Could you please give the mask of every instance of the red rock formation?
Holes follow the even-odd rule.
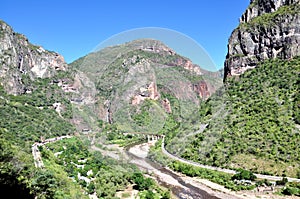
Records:
[[[131,104],[136,105],[140,104],[140,103],[146,99],[157,100],[158,100],[160,96],[157,90],[157,86],[155,82],[151,82],[147,87],[148,88],[140,88],[140,90],[138,94],[132,97],[131,102]]]
[[[143,99],[145,98],[139,95],[136,96],[134,96],[131,101],[132,106],[133,105],[137,105],[141,103],[141,101],[145,100]]]
[[[193,92],[194,90],[202,99],[206,100],[210,95],[210,93],[207,85],[205,81],[201,81],[201,82],[196,83],[192,85]]]
[[[176,60],[176,65],[181,66],[183,66],[184,69],[188,70],[197,74],[198,75],[202,75],[202,73],[199,66],[194,64],[189,60],[187,59],[180,58]]]

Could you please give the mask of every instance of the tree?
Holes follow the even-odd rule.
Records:
[[[232,175],[232,180],[252,180],[252,181],[256,179],[257,177],[250,171],[245,170],[241,169],[239,169],[238,173],[236,173],[233,177]]]
[[[288,179],[285,177],[283,177],[282,180],[276,181],[276,185],[283,185],[283,186],[287,184],[288,183]]]
[[[144,176],[140,173],[134,173],[132,178],[134,183],[137,185],[133,186],[138,190],[148,190],[154,183],[152,179],[148,178],[144,178]]]

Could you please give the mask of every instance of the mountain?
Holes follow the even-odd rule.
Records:
[[[69,122],[72,115],[72,109],[70,101],[68,99],[68,93],[58,83],[64,79],[64,85],[72,79],[67,66],[62,56],[57,53],[48,51],[39,46],[32,45],[25,36],[14,32],[12,28],[4,22],[0,20],[0,58],[1,62],[0,69],[0,113],[1,117],[0,124],[0,146],[1,150],[0,157],[0,191],[12,198],[53,198],[59,194],[64,194],[66,198],[71,197],[78,197],[85,198],[83,191],[78,184],[74,184],[63,169],[55,170],[60,167],[53,163],[48,164],[47,169],[36,168],[34,163],[32,145],[36,142],[51,138],[73,134],[77,129]]]
[[[90,137],[102,141],[116,134],[125,137],[122,132],[130,132],[161,133],[174,121],[187,121],[198,109],[200,103],[205,100],[222,85],[222,77],[219,72],[211,72],[203,70],[188,59],[179,55],[160,41],[146,39],[106,48],[98,52],[92,53],[68,65],[64,61],[63,57],[57,53],[46,50],[39,46],[31,44],[25,36],[15,32],[6,22],[0,21],[0,141],[0,189],[3,195],[8,195],[12,198],[87,198],[92,195],[96,195],[100,198],[113,198],[118,190],[123,190],[129,185],[139,183],[138,191],[160,198],[164,195],[168,198],[168,191],[163,190],[155,184],[153,180],[144,177],[136,167],[130,164],[103,157],[100,152],[90,150],[89,146],[91,142]],[[125,141],[136,141],[140,139],[135,136],[128,136]]]
[[[184,158],[211,165],[236,169],[241,168],[260,173],[286,176],[299,177],[300,173],[299,167],[300,155],[298,144],[300,140],[299,111],[300,103],[299,99],[300,83],[299,33],[300,28],[299,13],[299,1],[284,1],[258,0],[252,2],[241,18],[241,22],[238,28],[234,30],[229,40],[227,58],[225,64],[225,72],[224,76],[225,84],[224,89],[220,89],[200,106],[201,123],[206,125],[204,131],[198,130],[188,133],[194,137],[187,137],[179,132],[167,145],[168,150],[179,155]],[[185,142],[181,141],[182,145],[178,145],[176,137],[184,138]]]
[[[48,51],[44,49],[40,46],[32,45],[24,35],[14,32],[11,27],[4,22],[0,20],[0,61],[1,63],[0,68],[0,72],[1,84],[5,89],[8,93],[16,95],[21,94],[26,92],[30,92],[30,88],[26,88],[24,84],[22,76],[26,75],[29,80],[33,80],[39,78],[48,78],[52,77],[60,71],[64,71],[67,69],[67,65],[65,62],[63,57],[57,53]]]
[[[227,57],[225,63],[224,71],[214,72],[206,71],[187,58],[180,55],[160,41],[149,39],[142,39],[106,48],[89,54],[67,65],[61,55],[30,43],[25,36],[14,32],[12,28],[4,22],[0,20],[0,171],[0,189],[2,194],[15,198],[87,198],[95,195],[99,198],[114,198],[117,192],[133,184],[146,198],[170,198],[167,191],[161,189],[151,179],[144,177],[135,166],[103,156],[100,152],[92,150],[89,146],[95,144],[101,152],[106,149],[101,144],[105,142],[110,144],[121,143],[129,144],[144,139],[133,133],[164,135],[166,149],[177,156],[203,164],[234,169],[244,169],[259,173],[295,177],[300,177],[300,97],[299,12],[299,0],[253,0],[241,18],[240,24],[233,32],[229,40]],[[299,184],[286,184],[291,190],[299,195]],[[228,174],[228,180],[234,183]]]
[[[240,24],[233,32],[230,37],[228,47],[228,53],[226,58],[224,72],[225,72],[224,79],[225,79],[229,76],[239,75],[249,69],[255,68],[259,62],[269,59],[279,58],[282,59],[290,59],[300,55],[300,49],[299,45],[300,41],[300,30],[299,26],[300,22],[300,0],[252,0],[250,5],[240,19]]]
[[[186,114],[191,114],[193,110],[197,110],[200,101],[206,99],[222,85],[220,73],[207,71],[194,64],[188,59],[179,55],[160,41],[148,39],[140,39],[120,45],[109,47],[90,54],[77,60],[70,65],[88,76],[91,81],[95,85],[97,102],[98,116],[104,121],[117,124],[124,130],[132,132],[158,132],[162,126],[168,114],[176,112],[182,116],[176,109],[170,101],[170,97],[180,101],[179,103],[189,104],[191,107],[185,106],[191,112]]]
[[[95,117],[89,115],[88,111],[96,112],[94,108],[95,98],[90,96],[93,87],[86,75],[72,68],[65,63],[63,57],[57,53],[48,51],[38,46],[31,44],[25,36],[14,32],[12,28],[4,22],[0,20],[0,116],[0,192],[8,198],[19,198],[30,199],[39,198],[44,199],[61,198],[65,199],[94,197],[105,198],[114,198],[117,191],[122,190],[138,181],[141,186],[137,189],[144,194],[151,194],[159,198],[163,195],[167,195],[168,191],[163,190],[151,179],[144,177],[136,167],[130,164],[105,157],[99,152],[89,150],[90,139],[80,131],[85,127],[77,123]],[[79,102],[75,96],[83,97]]]

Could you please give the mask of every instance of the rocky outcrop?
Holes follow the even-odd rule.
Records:
[[[240,19],[240,23],[246,23],[250,22],[253,18],[257,17],[266,13],[270,13],[278,11],[279,8],[283,6],[288,6],[297,3],[299,3],[299,0],[251,0],[250,6],[247,9],[241,17]]]
[[[157,85],[153,82],[149,83],[151,84],[144,86],[146,87],[141,87],[138,92],[133,98],[132,96],[132,101],[130,102],[134,105],[137,105],[144,101],[144,100],[149,99],[154,100],[158,100],[159,96],[159,94],[157,90]]]
[[[148,51],[150,52],[162,54],[167,53],[169,55],[175,55],[176,53],[175,51],[165,45],[161,42],[157,40],[152,40],[150,39],[146,40],[142,39],[144,40],[136,40],[135,42],[131,42],[131,45],[138,47],[136,48],[144,51]]]
[[[39,46],[32,45],[25,36],[14,32],[12,28],[4,22],[0,20],[0,82],[7,92],[11,94],[20,94],[25,92],[26,88],[23,83],[22,76],[27,75],[30,79],[50,77],[54,75],[59,70],[65,70],[67,66],[65,62],[63,57],[57,53],[48,51]]]
[[[72,63],[72,67],[84,72],[95,84],[98,93],[95,95],[100,99],[97,103],[98,107],[98,117],[104,121],[118,123],[126,126],[133,121],[129,120],[135,112],[145,105],[151,113],[151,117],[157,114],[161,114],[161,112],[157,113],[158,110],[163,110],[167,113],[172,113],[172,108],[170,102],[165,98],[171,96],[185,103],[192,103],[198,106],[200,98],[205,99],[215,91],[222,83],[221,77],[219,72],[210,72],[204,70],[187,58],[181,56],[161,42],[156,40],[146,39],[142,39],[115,46],[108,47],[96,52],[90,54]],[[150,108],[147,103],[143,102],[146,100],[156,100],[156,103],[151,103]],[[80,102],[82,98],[74,97],[74,103]],[[109,101],[109,103],[104,102]]]
[[[198,75],[203,75],[202,71],[201,71],[202,69],[197,65],[192,63],[190,60],[186,59],[180,57],[180,59],[179,57],[176,61],[176,65],[181,66],[185,69],[190,71]]]
[[[229,76],[239,75],[245,72],[245,71],[256,67],[257,63],[269,59],[277,58],[284,59],[289,59],[294,57],[300,55],[300,0],[256,0],[250,2],[252,3],[240,19],[240,24],[238,28],[234,30],[229,40],[228,48],[228,52],[225,63],[224,74],[224,80]]]
[[[192,84],[192,87],[193,91],[197,93],[200,97],[200,98],[205,100],[209,98],[211,94],[208,87],[207,83],[204,81],[203,81],[196,83]]]

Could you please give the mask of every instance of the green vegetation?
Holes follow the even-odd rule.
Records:
[[[243,54],[235,54],[231,56],[230,55],[230,59],[239,58],[246,56]]]
[[[239,185],[235,183],[232,179],[232,175],[224,173],[207,169],[205,169],[198,167],[179,162],[180,161],[174,161],[169,165],[168,165],[172,170],[180,172],[188,176],[195,177],[204,178],[202,179],[207,179],[215,183],[222,185],[226,188],[236,191],[243,190],[251,190],[255,188],[257,186],[253,185]]]
[[[125,189],[127,185],[134,184],[133,174],[141,172],[138,169],[131,165],[118,162],[108,158],[104,158],[99,152],[90,152],[85,144],[77,138],[74,138],[53,143],[40,148],[45,168],[35,168],[32,154],[31,147],[34,142],[40,142],[41,138],[46,139],[74,133],[76,130],[69,120],[72,116],[72,106],[68,99],[68,93],[64,93],[57,85],[52,83],[52,79],[69,78],[73,75],[66,73],[64,74],[58,73],[56,77],[50,78],[31,80],[29,76],[23,75],[22,80],[24,85],[31,93],[16,96],[8,95],[1,86],[0,89],[0,115],[5,119],[0,120],[0,187],[4,194],[8,194],[13,198],[19,198],[32,199],[36,196],[39,198],[88,198],[87,194],[91,194],[95,192],[103,198],[115,198],[115,193],[119,190]],[[142,139],[138,136],[124,135],[109,125],[102,122],[98,122],[104,133],[110,131],[109,137],[116,143],[126,145]],[[168,195],[168,191],[163,190],[156,185],[154,181],[143,178],[146,183],[143,187],[139,188],[141,195],[145,193],[145,196],[154,195],[157,199]],[[53,104],[58,102],[62,103],[63,109],[60,116],[53,108]],[[82,176],[93,179],[89,184]],[[88,175],[88,171],[93,174]]]
[[[300,183],[287,183],[285,187],[280,190],[280,194],[287,195],[291,196],[292,195],[300,196]]]
[[[201,105],[200,115],[202,116],[201,122],[209,124],[205,131],[194,136],[193,141],[186,146],[182,146],[185,150],[181,153],[182,157],[201,163],[217,166],[233,168],[244,168],[259,173],[296,177],[298,172],[300,157],[300,149],[297,144],[300,143],[299,128],[296,126],[299,125],[299,88],[300,58],[296,58],[288,61],[280,60],[271,60],[261,64],[256,68],[246,72],[238,78],[230,78],[227,82],[226,91],[221,95],[213,97]],[[225,114],[217,114],[211,109],[221,110],[218,100],[221,104],[226,105]],[[215,138],[215,140],[209,143],[207,148],[202,147],[207,145],[208,138]]]
[[[98,197],[103,198],[114,198],[117,191],[120,190],[124,190],[128,185],[133,184],[135,189],[141,191],[141,194],[152,194],[153,196],[160,197],[167,194],[167,193],[158,187],[152,179],[144,177],[135,166],[125,163],[119,162],[113,159],[103,157],[100,152],[90,152],[86,146],[77,138],[73,138],[60,141],[52,144],[48,144],[47,147],[42,148],[43,159],[47,170],[49,171],[53,170],[54,171],[59,168],[67,173],[69,178],[73,179],[77,183],[81,185],[81,186],[87,193],[92,194],[96,192]]]
[[[102,104],[108,101],[112,114],[113,122],[121,129],[130,132],[140,132],[157,133],[162,128],[163,124],[168,117],[161,105],[162,100],[166,98],[178,106],[172,106],[172,111],[175,116],[176,122],[182,118],[187,119],[197,111],[200,99],[199,94],[186,88],[200,88],[202,82],[212,85],[221,84],[221,78],[213,73],[202,70],[200,71],[208,75],[204,77],[191,71],[184,69],[189,60],[177,54],[173,54],[164,50],[157,51],[151,50],[152,46],[158,46],[157,48],[165,49],[164,44],[150,40],[143,40],[139,41],[135,41],[122,45],[106,48],[98,52],[92,53],[78,60],[71,64],[73,67],[83,71],[95,84],[98,92],[97,97],[102,100]],[[158,92],[162,95],[159,101],[146,100],[135,107],[130,104],[133,97],[138,95],[147,96],[147,87],[151,82],[155,82],[158,88]],[[142,45],[146,49],[140,49]],[[150,46],[148,51],[146,46]]]
[[[138,108],[140,109],[133,111],[136,112],[136,113],[131,116],[134,122],[139,126],[147,126],[151,124],[151,117],[149,112],[150,112],[151,105],[151,101],[150,100],[146,100],[146,101],[142,103],[142,105]],[[136,108],[135,106],[134,108]]]
[[[117,144],[120,146],[125,147],[138,142],[144,141],[146,139],[142,136],[144,135],[126,133],[126,132],[121,130],[114,124],[105,124],[105,129],[104,127],[101,133],[97,133],[99,134],[98,136],[104,135],[106,137],[107,143],[108,144]]]
[[[170,165],[169,164],[173,161],[170,158],[163,153],[162,154],[161,148],[162,140],[158,140],[155,145],[151,147],[148,155],[148,158],[155,162],[156,162],[164,166]]]
[[[150,149],[149,158],[152,160],[170,168],[173,170],[181,173],[191,177],[196,177],[209,180],[213,182],[224,186],[229,189],[237,191],[240,190],[251,190],[256,187],[255,182],[255,175],[254,178],[252,172],[244,170],[240,170],[240,172],[235,175],[227,174],[222,172],[201,168],[177,161],[172,160],[161,152],[161,141],[159,141]],[[234,181],[235,179],[242,180],[252,180],[254,184],[248,185],[238,184]]]
[[[101,153],[98,152],[90,153],[80,140],[76,138],[64,140],[51,144],[47,144],[48,151],[46,148],[42,148],[42,155],[45,166],[47,170],[61,170],[66,172],[68,177],[72,179],[77,183],[80,184],[85,191],[90,194],[96,192],[99,197],[113,198],[117,190],[124,189],[129,184],[130,174],[136,170],[130,165],[122,165],[113,160],[102,157]],[[56,152],[60,155],[53,156]]]
[[[253,0],[252,2],[247,9],[249,9],[253,8],[253,7],[258,5],[258,0]]]
[[[254,18],[249,22],[240,24],[240,28],[245,28],[250,31],[256,30],[255,29],[255,27],[259,27],[270,28],[275,25],[279,23],[281,23],[280,22],[282,18],[287,18],[294,15],[299,14],[300,6],[298,3],[296,3],[291,5],[281,6],[277,11],[270,13],[266,13]],[[255,5],[254,2],[253,5]]]
[[[140,173],[134,173],[132,176],[132,180],[135,185],[134,188],[140,191],[139,195],[141,199],[157,199],[161,198],[164,199],[168,199],[170,198],[170,194],[169,191],[165,191],[161,189],[158,189],[158,188],[155,184],[154,180],[150,178],[146,178]],[[154,190],[156,191],[153,191]]]
[[[9,95],[0,86],[0,114],[2,118],[0,121],[0,146],[1,150],[0,159],[0,172],[1,189],[13,198],[34,198],[35,195],[41,198],[85,198],[80,187],[72,182],[64,173],[57,171],[52,171],[35,168],[31,150],[31,145],[35,142],[39,142],[41,138],[45,139],[74,133],[75,129],[68,120],[71,116],[71,106],[62,90],[56,86],[52,84],[50,79],[39,79],[32,81],[28,76],[23,75],[24,86],[33,92],[32,93],[15,96]],[[56,102],[61,102],[64,106],[64,111],[61,113],[65,118],[59,116],[59,115],[54,109],[52,104]]]
[[[39,51],[37,51],[40,47],[41,46],[37,46],[35,45],[30,44],[28,45],[30,50],[33,51],[38,52],[40,55]]]
[[[250,171],[245,170],[241,169],[240,169],[237,171],[239,172],[232,176],[233,181],[234,180],[250,180],[252,181],[256,179],[256,176]]]
[[[215,171],[194,166],[170,159],[169,157],[162,153],[161,148],[161,139],[154,146],[150,148],[149,156],[148,156],[151,160],[168,167],[175,171],[179,172],[191,177],[196,177],[210,180],[210,181],[224,186],[224,187],[234,191],[245,190],[252,190],[257,187],[266,185],[267,186],[272,186],[272,183],[266,180],[258,180],[254,174],[250,171],[242,169],[237,169],[237,173],[233,175],[217,171]],[[276,182],[276,185],[280,186],[284,186],[284,188],[281,188],[277,193],[281,195],[293,195],[300,196],[300,183],[288,182],[287,178],[283,177],[282,180]]]
[[[70,134],[74,132],[74,127],[68,122],[63,118],[59,117],[52,106],[55,101],[55,98],[60,99],[57,95],[54,97],[49,89],[49,93],[44,93],[40,90],[35,91],[30,95],[23,95],[15,96],[7,95],[3,89],[4,88],[0,88],[0,112],[1,116],[6,119],[0,120],[0,127],[5,133],[1,136],[8,140],[12,140],[9,142],[25,147],[24,149],[28,151],[30,149],[27,145],[40,140],[41,136],[48,138],[63,135]],[[70,117],[70,110],[65,112],[65,115]],[[70,104],[64,100],[63,101],[68,107]]]

